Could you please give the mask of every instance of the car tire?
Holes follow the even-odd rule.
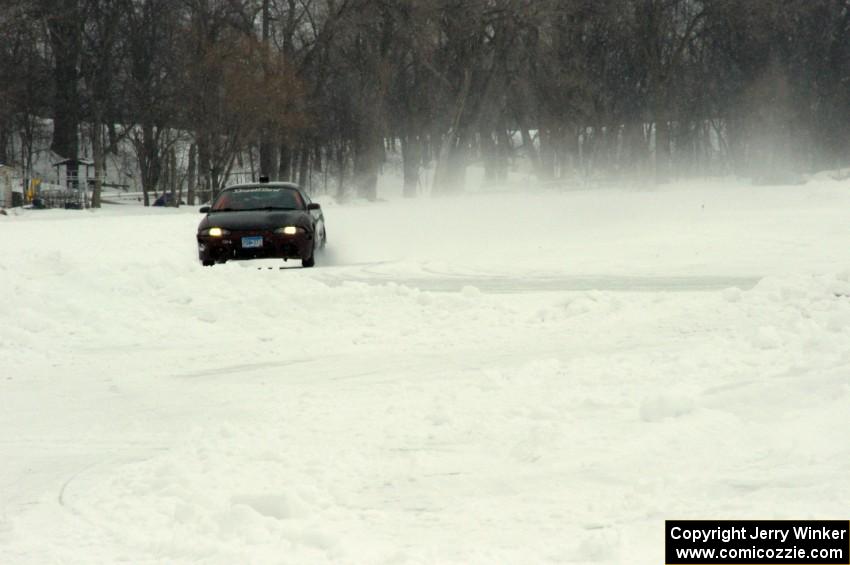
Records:
[[[312,240],[311,253],[309,257],[302,259],[302,268],[309,268],[314,267],[315,263],[315,256],[317,248],[317,244],[315,234]]]
[[[309,258],[303,259],[302,260],[302,267],[307,268],[309,268],[314,267],[315,263],[315,254],[312,254]]]
[[[215,265],[215,262],[211,260],[202,260],[202,265],[205,267],[210,267]]]

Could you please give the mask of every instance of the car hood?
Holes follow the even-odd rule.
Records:
[[[275,229],[290,225],[299,226],[309,229],[311,225],[309,214],[302,211],[235,211],[231,212],[214,212],[207,215],[198,226],[198,230],[214,227],[218,227],[231,230],[258,230]]]

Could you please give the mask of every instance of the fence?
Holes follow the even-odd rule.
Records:
[[[32,199],[33,206],[39,208],[53,208],[82,209],[86,204],[85,193],[81,190],[72,190],[60,185],[42,182],[38,186],[38,188]]]

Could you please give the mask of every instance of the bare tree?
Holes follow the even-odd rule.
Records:
[[[95,176],[91,199],[91,206],[98,209],[101,205],[101,196],[105,167],[108,142],[104,133],[108,123],[114,124],[119,118],[120,111],[117,107],[120,89],[119,84],[125,51],[121,41],[125,30],[122,26],[122,13],[127,8],[125,0],[85,0],[83,7],[85,24],[83,28],[81,52],[81,99],[90,134]],[[119,139],[113,138],[116,143]]]
[[[22,168],[25,184],[34,176],[33,165],[36,148],[49,133],[43,118],[51,114],[50,101],[52,73],[50,62],[46,57],[47,52],[46,39],[39,35],[40,6],[24,0],[11,1],[0,14],[0,163],[18,163]]]
[[[160,188],[165,168],[171,181],[188,176],[191,202],[196,192],[207,198],[223,187],[237,162],[256,172],[294,179],[310,187],[316,174],[336,177],[336,195],[377,198],[377,180],[387,153],[401,147],[405,196],[419,193],[421,166],[434,166],[434,193],[461,191],[469,163],[483,164],[489,182],[504,180],[517,155],[526,158],[541,181],[602,175],[647,176],[661,182],[670,176],[730,171],[755,175],[775,162],[794,170],[837,165],[850,156],[850,135],[842,125],[850,115],[850,7],[846,0],[785,0],[781,2],[742,2],[735,0],[179,0],[7,0],[14,8],[0,13],[1,75],[12,78],[0,86],[0,157],[18,140],[33,140],[40,117],[54,117],[53,148],[65,156],[76,156],[80,121],[88,122],[97,162],[126,132],[136,151],[146,203]],[[50,76],[49,109],[32,93],[46,92],[37,82]],[[36,44],[28,46],[11,22],[21,22]],[[27,65],[29,80],[15,81],[20,65]],[[189,144],[195,159],[185,158]]]

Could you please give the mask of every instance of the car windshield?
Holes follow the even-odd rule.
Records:
[[[223,192],[217,199],[212,207],[212,211],[238,211],[271,209],[276,210],[304,210],[303,200],[297,190],[285,187],[246,187]]]

